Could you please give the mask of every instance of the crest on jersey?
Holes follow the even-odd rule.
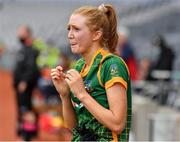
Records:
[[[118,76],[118,68],[117,64],[111,64],[110,67],[110,72],[111,76]]]

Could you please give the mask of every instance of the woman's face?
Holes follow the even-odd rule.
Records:
[[[93,38],[92,33],[86,23],[87,22],[87,18],[86,17],[79,14],[75,14],[70,17],[68,25],[68,31],[69,29],[68,35],[69,43],[70,41],[71,51],[75,54],[82,54],[86,53],[91,49],[93,41]]]

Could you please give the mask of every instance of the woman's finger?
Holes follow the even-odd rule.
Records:
[[[71,82],[69,78],[65,78],[66,83],[69,85],[70,85],[70,81]]]
[[[59,80],[61,78],[57,76],[52,76],[52,79],[55,80]]]
[[[69,77],[73,77],[73,75],[70,70],[66,72],[66,78],[68,76]]]
[[[55,72],[51,72],[51,76],[59,76],[60,78],[60,74],[58,72],[54,71]]]
[[[61,72],[62,70],[63,72],[63,68],[61,66],[57,66],[56,69]]]

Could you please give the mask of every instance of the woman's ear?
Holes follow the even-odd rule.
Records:
[[[93,35],[93,41],[97,41],[101,39],[102,37],[102,31],[100,30],[96,31],[95,31]]]

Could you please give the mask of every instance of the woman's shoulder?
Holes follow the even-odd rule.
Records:
[[[120,57],[116,55],[112,54],[110,54],[104,59],[103,64],[104,68],[108,68],[114,65],[115,65],[124,70],[125,69],[128,73],[129,71],[128,67],[124,60]]]
[[[112,63],[124,64],[125,65],[126,64],[122,58],[116,55],[111,53],[112,54],[110,54],[104,58],[103,62],[107,64],[107,63],[111,64]]]

